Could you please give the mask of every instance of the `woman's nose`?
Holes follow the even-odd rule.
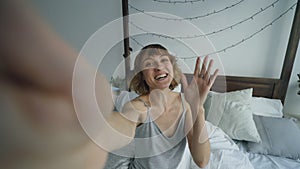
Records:
[[[153,69],[156,71],[160,71],[162,69],[158,68]]]
[[[155,70],[158,71],[162,70],[162,64],[158,63],[156,63],[155,66]]]
[[[162,69],[163,68],[159,65],[158,65],[153,69],[156,71],[161,71]]]

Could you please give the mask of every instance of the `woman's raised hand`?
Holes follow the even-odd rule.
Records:
[[[217,68],[211,76],[211,71],[213,64],[213,60],[209,60],[208,68],[207,66],[208,60],[208,56],[206,56],[201,67],[200,69],[200,65],[201,60],[198,56],[196,63],[194,71],[193,78],[189,84],[188,83],[186,78],[184,74],[182,74],[181,81],[184,91],[187,102],[192,106],[203,106],[204,103],[206,99],[207,95],[213,84],[217,76],[219,70]]]

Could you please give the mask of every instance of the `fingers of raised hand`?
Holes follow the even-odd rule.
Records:
[[[201,68],[201,71],[200,68],[200,58],[197,59],[196,67],[197,66],[195,69],[195,74],[197,71],[197,74],[196,74],[198,78],[200,78],[199,80],[203,79],[205,80],[209,80],[210,75],[210,71],[213,63],[212,60],[210,60],[208,68],[205,67],[207,67],[208,57],[209,56],[206,56],[203,61]]]
[[[210,80],[211,70],[211,69],[213,65],[213,60],[211,60],[210,59],[209,64],[204,76],[205,80]]]
[[[201,60],[199,56],[196,61],[194,72],[194,77],[195,79],[199,78],[203,79],[205,75],[206,67],[204,62],[207,62],[207,59],[205,58],[203,63],[201,67],[201,71],[200,68],[200,66]]]
[[[215,73],[210,77],[210,81],[211,85],[213,84],[217,76],[219,69],[217,69],[213,72]]]
[[[204,75],[205,76],[207,71],[206,66],[207,68],[208,57],[207,55],[204,59],[201,69],[200,74]]]
[[[200,75],[200,57],[197,57],[197,58],[194,71],[194,76],[196,77]]]
[[[203,61],[200,71],[200,58],[197,59],[197,63],[196,64],[195,73],[198,73],[196,77],[197,77],[198,80],[203,81],[204,79],[204,83],[208,85],[212,85],[214,82],[217,76],[219,70],[217,68],[211,76],[211,72],[214,62],[211,58],[211,60],[209,60],[208,56],[206,56]],[[208,67],[207,65],[208,62]]]

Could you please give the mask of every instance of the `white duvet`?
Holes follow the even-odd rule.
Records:
[[[207,169],[254,169],[251,163],[248,158],[243,152],[239,150],[238,146],[219,128],[215,126],[209,122],[206,122],[206,124],[209,135],[211,146],[211,154],[209,164],[204,168]],[[186,149],[182,159],[177,169],[199,169],[199,168],[192,160],[188,146],[186,146]]]

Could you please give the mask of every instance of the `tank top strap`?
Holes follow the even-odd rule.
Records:
[[[147,107],[147,109],[151,108],[149,107],[151,106],[142,99],[140,98],[136,99],[140,101],[145,105],[143,106]]]

